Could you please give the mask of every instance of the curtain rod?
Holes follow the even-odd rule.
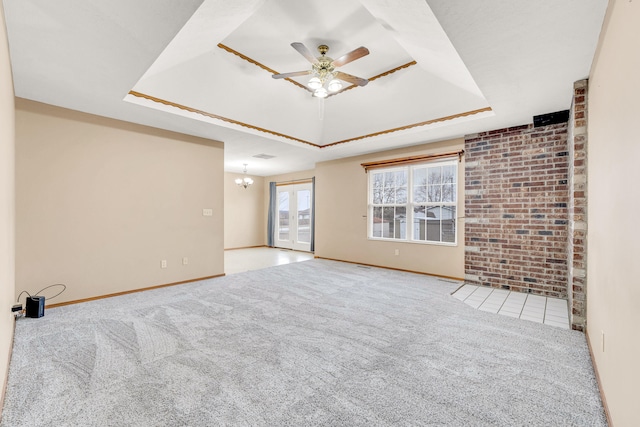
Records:
[[[305,179],[290,180],[286,181],[276,182],[276,186],[292,185],[306,183],[312,183],[312,178],[303,178]]]
[[[441,158],[458,157],[459,162],[461,162],[462,155],[464,154],[464,150],[435,154],[416,156],[383,160],[379,161],[362,163],[361,165],[365,170],[365,174],[370,169],[381,168],[391,166],[407,164],[418,163]]]

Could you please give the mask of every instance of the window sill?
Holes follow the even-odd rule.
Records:
[[[459,243],[455,242],[445,242],[423,241],[419,241],[403,239],[380,238],[376,237],[367,237],[367,240],[373,241],[386,242],[409,244],[425,245],[434,246],[457,247]]]

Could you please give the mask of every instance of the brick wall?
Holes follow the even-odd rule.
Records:
[[[568,236],[568,258],[569,262],[568,275],[568,295],[570,311],[570,321],[573,329],[584,331],[586,323],[586,276],[587,268],[586,264],[587,256],[587,151],[587,100],[588,80],[582,80],[574,83],[574,92],[572,108],[568,126],[569,180],[569,192],[568,213],[569,217]]]
[[[534,128],[533,124],[469,135],[465,139],[465,278],[467,283],[489,286],[555,297],[567,298],[568,183],[567,123]]]

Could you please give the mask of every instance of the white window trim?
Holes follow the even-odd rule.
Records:
[[[459,192],[459,179],[458,159],[454,160],[443,160],[427,161],[413,164],[394,166],[386,168],[376,168],[374,173],[369,173],[367,189],[368,212],[367,219],[367,239],[375,241],[394,242],[428,245],[446,246],[453,247],[458,246],[459,216],[458,198]],[[396,172],[402,170],[407,170],[407,203],[401,204],[397,204],[375,205],[386,207],[406,207],[407,215],[406,220],[407,224],[413,224],[414,207],[425,204],[413,201],[413,169],[424,167],[444,166],[447,165],[452,165],[456,167],[456,179],[455,183],[456,187],[455,202],[442,202],[431,204],[434,206],[454,206],[456,210],[454,242],[450,242],[419,240],[413,239],[413,227],[407,226],[407,239],[379,237],[373,237],[373,210],[374,206],[372,202],[372,181],[375,173]]]

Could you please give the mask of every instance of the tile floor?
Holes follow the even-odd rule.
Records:
[[[225,274],[227,275],[274,266],[309,260],[315,258],[313,253],[295,251],[284,249],[264,247],[253,248],[229,250],[225,250]]]
[[[516,292],[511,292],[506,290],[470,285],[464,285],[455,292],[453,296],[476,309],[545,324],[566,329],[569,329],[568,307],[566,300]]]

